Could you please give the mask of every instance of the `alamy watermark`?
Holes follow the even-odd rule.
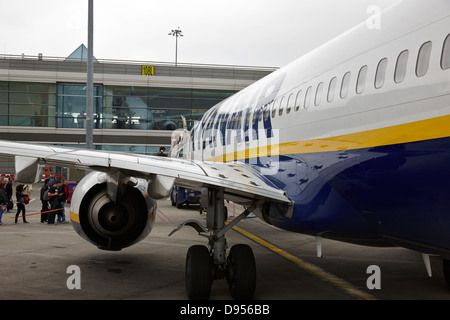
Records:
[[[367,274],[371,274],[368,278],[366,282],[366,284],[367,288],[371,290],[376,289],[378,290],[381,289],[381,270],[379,266],[375,265],[371,265],[367,268],[366,272]]]
[[[81,288],[81,270],[79,266],[75,265],[71,265],[67,267],[66,273],[70,275],[66,281],[66,285],[69,290],[75,290],[73,289],[80,290]],[[369,290],[375,290],[373,289],[380,290],[381,288],[381,270],[379,266],[375,265],[371,265],[367,268],[366,273],[371,275],[367,278],[366,285]]]
[[[279,129],[247,128],[246,130],[234,129],[223,129],[219,128],[206,128],[194,133],[194,137],[185,136],[182,130],[175,130],[172,135],[171,156],[175,157],[182,156],[192,160],[201,161],[209,160],[210,161],[225,162],[242,161],[249,165],[253,165],[258,166],[261,174],[266,175],[273,175],[277,174],[279,169],[280,143],[280,138]]]
[[[71,265],[67,267],[66,273],[71,274],[68,278],[66,282],[66,285],[69,290],[77,289],[77,290],[81,289],[81,270],[79,266],[75,265]]]

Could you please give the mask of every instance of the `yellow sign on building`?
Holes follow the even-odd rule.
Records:
[[[154,76],[154,66],[148,65],[143,65],[142,68],[142,73],[140,74],[147,76]]]

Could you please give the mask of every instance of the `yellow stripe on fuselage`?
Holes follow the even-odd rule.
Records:
[[[338,151],[367,148],[435,139],[442,138],[450,136],[450,115],[440,117],[403,124],[382,128],[344,135],[308,140],[284,143],[238,151],[219,156],[209,159],[211,161],[221,162],[246,159],[260,157],[281,155]]]

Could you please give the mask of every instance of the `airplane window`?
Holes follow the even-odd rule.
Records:
[[[315,101],[315,105],[317,106],[321,103],[323,88],[323,82],[320,82],[318,86],[316,92]]]
[[[211,128],[215,120],[215,117],[217,113],[217,109],[215,109],[214,112],[212,112],[209,116],[207,123],[206,128],[209,129]]]
[[[342,99],[346,98],[347,97],[349,85],[351,73],[349,72],[347,72],[344,76],[342,82],[340,95]]]
[[[385,78],[387,65],[387,58],[383,58],[379,63],[377,67],[376,75],[375,80],[375,88],[379,89],[380,88],[384,85]]]
[[[266,122],[269,118],[270,112],[271,103],[267,104],[266,104],[264,108],[264,118]]]
[[[228,121],[227,124],[227,129],[232,129],[233,127],[234,120],[235,118],[235,114],[234,114],[226,121]]]
[[[304,106],[305,109],[308,109],[310,105],[311,101],[312,89],[311,85],[307,90],[305,97]]]
[[[295,94],[291,93],[288,100],[287,106],[286,113],[289,114],[291,110],[294,105],[294,95]]]
[[[286,101],[285,97],[283,97],[280,103],[279,111],[279,115],[280,117],[283,113],[284,106]]]
[[[432,44],[431,42],[427,42],[422,45],[422,46],[419,51],[416,68],[416,75],[419,77],[423,77],[427,72],[429,67],[429,63],[431,54]]]
[[[328,102],[332,102],[334,98],[336,85],[337,81],[337,78],[335,77],[333,78],[332,78],[329,85],[327,98]]]
[[[249,127],[250,123],[250,108],[247,108],[246,115],[246,121],[245,119],[246,123],[246,127]]]
[[[297,95],[295,105],[295,111],[298,111],[301,106],[302,96],[303,93],[302,90],[300,90]]]
[[[241,111],[240,110],[239,115],[237,126],[237,129],[241,129],[242,125],[241,127],[242,121],[243,111]]]
[[[403,50],[399,55],[397,61],[394,77],[395,83],[399,83],[403,81],[406,75],[407,65],[409,55],[409,51],[407,50]]]
[[[273,103],[272,114],[272,118],[274,118],[276,114],[276,110],[278,106],[278,100],[275,100],[274,105]]]
[[[365,85],[367,73],[368,68],[367,65],[361,68],[358,75],[357,84],[356,90],[357,94],[361,94],[364,90],[365,89]]]
[[[258,112],[257,108],[256,110],[255,108],[253,112],[252,123],[254,124],[256,123],[256,119]]]
[[[450,33],[446,38],[444,44],[441,60],[441,65],[442,69],[449,69],[450,67]]]

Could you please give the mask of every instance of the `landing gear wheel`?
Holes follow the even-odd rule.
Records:
[[[252,298],[254,294],[256,286],[256,269],[254,255],[252,249],[247,245],[239,244],[233,246],[230,250],[227,261],[227,279],[231,294],[234,299],[241,300],[247,300]]]
[[[189,299],[194,300],[205,300],[209,298],[212,284],[212,260],[210,256],[208,248],[205,246],[200,245],[190,246],[187,254],[186,261],[185,272],[186,288]]]
[[[448,286],[450,287],[450,260],[443,260],[443,272],[445,280]]]

